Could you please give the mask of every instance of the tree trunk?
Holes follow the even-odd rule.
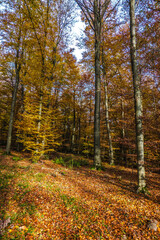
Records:
[[[136,135],[136,141],[137,153],[138,173],[138,191],[143,191],[146,186],[145,176],[144,157],[144,139],[142,127],[142,103],[140,85],[140,80],[138,74],[137,66],[136,51],[136,38],[135,19],[135,0],[130,0],[130,27],[131,47],[131,60],[132,72],[134,91],[135,111],[135,115]]]
[[[42,59],[42,64],[41,75],[42,83],[39,84],[41,84],[40,89],[40,94],[39,92],[40,96],[39,104],[38,121],[37,130],[37,134],[36,145],[37,143],[36,155],[40,155],[38,157],[43,157],[43,155],[45,144],[45,130],[43,133],[43,141],[42,139],[41,143],[40,143],[39,139],[40,141],[41,124],[42,117],[43,101],[44,87],[45,71],[45,59],[44,54],[43,52],[41,57]],[[39,148],[39,144],[42,144],[42,149],[40,146]],[[41,154],[39,154],[39,150],[42,151]],[[44,47],[45,49],[45,46]]]
[[[104,50],[102,45],[102,62],[103,78],[104,82],[105,96],[105,116],[106,120],[107,132],[108,136],[109,150],[109,159],[110,165],[113,165],[114,163],[114,156],[113,151],[112,140],[110,127],[109,120],[109,109],[108,92],[107,84],[106,73],[106,69],[104,57]],[[103,41],[104,43],[104,39],[103,37]]]
[[[90,26],[94,32],[95,36],[95,101],[94,122],[94,165],[96,169],[100,168],[101,166],[101,162],[100,141],[100,102],[101,98],[100,95],[101,91],[100,76],[100,53],[101,33],[101,27],[103,19],[107,20],[105,18],[110,16],[105,16],[105,12],[111,1],[109,0],[103,0],[105,1],[98,0],[90,1],[79,0],[75,0],[83,12]]]
[[[39,152],[39,147],[38,146],[40,142],[39,143],[39,138],[41,127],[41,123],[42,109],[42,104],[43,96],[42,91],[41,89],[40,92],[40,96],[39,107],[38,118],[37,133],[36,145],[37,144],[36,154],[40,153]],[[42,89],[42,87],[40,88]]]
[[[124,100],[122,96],[121,103],[121,113],[122,123],[121,136],[123,141],[121,145],[121,156],[122,162],[125,162],[126,166],[127,168],[128,166],[128,164],[126,156],[126,152],[124,144],[125,134],[125,122],[124,124],[125,119],[124,104]]]
[[[76,123],[76,119],[74,118],[76,118],[75,103],[75,91],[74,89],[74,94],[73,99],[74,103],[73,116],[73,120],[72,135],[72,145],[71,143],[72,147],[72,152],[75,152],[75,131],[76,127],[75,129]]]
[[[94,7],[94,13],[95,19],[94,23],[95,33],[95,103],[94,122],[94,164],[96,169],[101,167],[101,163],[100,146],[100,97],[101,90],[100,81],[100,50],[101,32],[101,21],[98,3],[98,0],[95,0]]]
[[[20,64],[19,67],[16,61],[15,65],[16,77],[16,83],[15,83],[13,95],[12,100],[11,110],[10,117],[8,132],[7,140],[6,153],[9,154],[10,154],[11,145],[12,137],[13,124],[15,109],[16,101],[17,97],[17,93],[19,84],[19,78],[20,68]],[[18,50],[17,53],[17,57],[18,59],[19,52]]]
[[[105,87],[104,85],[105,91],[105,111],[106,123],[108,136],[109,150],[109,157],[110,165],[113,165],[114,163],[113,151],[112,142],[111,132],[110,128],[109,119],[109,112],[108,97],[108,91],[107,87],[106,78],[104,83]]]
[[[45,144],[45,135],[44,135],[43,134],[43,139],[41,143],[42,144],[42,148],[39,147],[40,142],[40,138],[41,124],[42,113],[43,103],[43,97],[44,85],[45,69],[45,59],[43,54],[41,51],[42,55],[41,57],[42,59],[42,64],[41,75],[42,83],[39,84],[41,84],[39,92],[40,96],[39,104],[38,121],[37,129],[37,133],[36,146],[37,144],[36,154],[38,157],[42,157],[43,155],[42,153],[43,151],[44,152],[44,149],[43,149],[45,145],[44,142]],[[42,151],[41,155],[39,151]],[[44,133],[45,134],[45,131]]]

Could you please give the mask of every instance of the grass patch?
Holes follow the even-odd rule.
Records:
[[[65,163],[64,159],[61,157],[59,158],[54,159],[56,160],[52,160],[52,162],[57,164],[64,165]]]
[[[73,205],[75,202],[75,198],[74,197],[70,197],[70,196],[64,194],[60,194],[60,198],[61,198],[63,202],[66,207]]]
[[[12,181],[10,180],[14,178],[14,174],[12,173],[8,173],[8,172],[3,174],[3,173],[0,172],[0,190],[6,190],[11,182]]]
[[[44,178],[46,175],[45,173],[37,173],[35,176],[36,180],[39,182],[41,182]]]
[[[21,159],[21,158],[17,156],[13,156],[12,159],[13,161],[17,162],[23,159]]]
[[[18,185],[18,187],[22,189],[22,190],[26,189],[30,188],[29,187],[28,183],[26,183],[20,182]]]
[[[52,160],[54,163],[59,164],[66,167],[71,168],[76,167],[74,168],[78,168],[83,166],[87,166],[90,164],[84,159],[74,159],[71,157],[67,157],[63,158],[61,157],[59,158],[54,159],[56,160]]]

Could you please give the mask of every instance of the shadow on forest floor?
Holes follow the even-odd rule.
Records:
[[[76,157],[63,154],[56,155],[54,160],[43,160],[37,163],[32,163],[28,155],[13,152],[13,156],[0,155],[0,162],[0,224],[2,227],[2,221],[10,220],[6,226],[0,229],[1,239],[39,239],[53,239],[57,240],[64,239],[123,239],[124,234],[129,239],[159,239],[160,235],[160,231],[155,232],[147,230],[147,223],[148,219],[153,218],[159,220],[160,212],[158,203],[160,191],[160,178],[159,174],[151,172],[146,172],[148,188],[151,195],[136,194],[137,184],[137,171],[131,169],[118,166],[111,166],[104,163],[104,171],[97,171],[91,168],[91,159],[86,167],[83,165],[86,161],[82,161],[82,157]],[[56,163],[55,159],[61,158],[60,156],[66,159],[65,165]]]

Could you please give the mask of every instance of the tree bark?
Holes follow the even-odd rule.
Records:
[[[136,141],[137,153],[138,173],[138,191],[143,191],[146,186],[145,175],[144,156],[144,139],[142,127],[142,103],[140,85],[140,80],[138,74],[137,66],[136,49],[136,38],[135,19],[135,0],[130,0],[130,29],[131,49],[131,60],[132,72],[133,82],[134,92],[135,112],[135,116],[136,136]]]
[[[88,0],[75,0],[83,12],[85,16],[85,17],[89,24],[95,35],[95,100],[94,121],[94,165],[96,169],[100,168],[102,164],[101,163],[100,139],[100,107],[101,93],[100,72],[100,53],[101,33],[101,28],[102,22],[105,17],[106,10],[109,5],[111,1],[109,0],[103,0],[105,1],[97,0],[92,1]]]
[[[40,91],[40,96],[39,107],[38,118],[37,133],[36,145],[37,144],[36,154],[38,154],[39,150],[38,151],[39,147],[38,149],[39,142],[39,138],[41,127],[41,123],[42,109],[43,95],[41,88]]]
[[[100,74],[100,51],[101,33],[101,21],[100,10],[99,1],[97,0],[95,0],[94,5],[94,20],[95,38],[95,103],[94,122],[94,162],[95,168],[100,168],[101,166],[100,143],[100,109],[101,93]]]
[[[73,113],[73,120],[72,135],[72,142],[71,143],[72,147],[70,148],[72,148],[72,152],[75,152],[75,137],[76,123],[76,117],[75,102],[75,91],[74,89],[74,94],[73,99],[74,103],[72,104],[74,104]]]
[[[11,109],[10,118],[8,132],[7,140],[6,153],[9,154],[10,154],[11,146],[12,136],[13,124],[15,109],[16,101],[17,97],[17,93],[19,84],[19,78],[20,68],[20,64],[19,67],[17,62],[16,60],[15,64],[16,78],[16,79],[12,100]],[[17,58],[18,60],[19,54],[19,50],[17,50]]]
[[[104,82],[105,98],[105,115],[107,130],[108,137],[109,149],[109,159],[110,165],[113,165],[114,164],[114,160],[113,147],[112,142],[111,131],[109,121],[109,108],[108,93],[108,89],[106,75],[106,69],[104,57],[104,49],[102,45],[102,64],[103,78]],[[102,37],[103,38],[103,42],[104,42],[104,38]]]
[[[19,83],[21,66],[20,59],[22,60],[23,56],[23,50],[25,49],[20,50],[22,34],[22,19],[20,14],[20,22],[19,29],[18,38],[16,42],[16,48],[15,65],[15,75],[16,73],[15,80],[15,84],[12,99],[11,109],[10,116],[9,126],[8,130],[7,141],[6,150],[6,154],[10,154],[12,138],[13,123],[14,119],[15,107],[16,106],[17,94]],[[20,6],[19,7],[20,9]]]
[[[122,123],[121,136],[123,141],[121,145],[121,156],[122,162],[125,162],[126,163],[126,167],[128,167],[128,164],[126,156],[126,150],[124,145],[125,133],[125,122],[124,124],[125,118],[124,104],[124,100],[122,96],[121,101],[121,115]]]
[[[108,90],[106,81],[106,79],[104,83],[105,93],[105,111],[106,123],[108,136],[109,150],[109,157],[110,165],[113,165],[114,163],[114,158],[113,151],[112,140],[110,127],[109,120],[109,112],[108,97]]]

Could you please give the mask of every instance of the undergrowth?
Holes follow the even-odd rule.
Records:
[[[84,159],[73,159],[72,157],[68,157],[62,158],[64,157],[58,157],[60,158],[56,158],[55,160],[52,160],[54,163],[59,164],[63,166],[71,168],[75,167],[78,168],[84,166],[88,166],[88,162]]]

